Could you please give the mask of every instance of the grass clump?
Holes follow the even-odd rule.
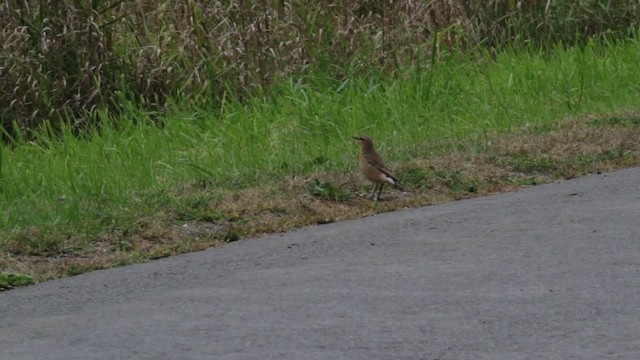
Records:
[[[23,286],[30,285],[34,284],[35,282],[32,276],[28,274],[0,272],[0,291],[11,289],[17,287]]]
[[[322,181],[315,179],[309,184],[309,193],[314,196],[329,200],[336,201],[347,201],[352,200],[354,196],[351,192],[343,190],[342,188],[333,184],[329,181]]]
[[[411,167],[402,169],[397,172],[397,176],[402,179],[403,184],[408,187],[421,190],[427,189],[430,185],[434,176],[431,170],[416,166]]]

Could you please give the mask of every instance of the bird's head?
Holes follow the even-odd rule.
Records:
[[[365,149],[366,148],[373,148],[373,141],[371,137],[364,135],[360,135],[352,138],[357,139],[359,143],[361,147],[361,148]]]

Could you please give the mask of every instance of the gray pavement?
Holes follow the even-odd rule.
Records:
[[[0,359],[602,359],[640,359],[640,169],[632,169],[524,189],[519,191],[303,229],[284,234],[243,241],[204,251],[133,266],[95,272],[0,293]]]

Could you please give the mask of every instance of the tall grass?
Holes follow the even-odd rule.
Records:
[[[213,197],[221,190],[238,188],[316,172],[354,172],[356,147],[351,136],[361,133],[372,135],[391,162],[397,162],[407,156],[424,157],[425,144],[433,142],[455,143],[462,138],[476,138],[482,147],[482,133],[549,124],[558,119],[574,115],[638,109],[640,73],[636,70],[640,44],[636,39],[604,45],[593,43],[569,49],[559,46],[549,53],[537,50],[508,49],[495,55],[493,60],[479,60],[454,52],[439,59],[437,65],[421,70],[410,68],[397,77],[389,77],[373,71],[366,76],[335,79],[324,76],[291,77],[268,93],[241,101],[228,99],[216,107],[177,104],[160,122],[144,122],[145,114],[131,107],[131,119],[110,120],[108,111],[99,113],[104,119],[100,128],[76,137],[71,127],[62,127],[60,132],[46,126],[33,142],[22,137],[5,146],[0,154],[0,247],[14,252],[12,244],[31,242],[30,252],[38,253],[91,244],[106,234],[127,234],[142,217],[165,216],[175,208],[185,187],[206,186]]]
[[[217,107],[229,97],[243,99],[270,90],[273,84],[294,75],[302,79],[318,70],[334,78],[346,79],[350,74],[363,75],[374,69],[392,75],[402,66],[424,67],[425,60],[450,48],[472,53],[479,49],[503,50],[516,43],[527,43],[537,47],[552,47],[556,44],[584,44],[590,37],[604,35],[620,40],[639,25],[638,0],[618,1],[524,1],[502,0],[481,1],[439,0],[370,1],[360,0],[322,2],[303,0],[222,1],[200,2],[189,0],[145,0],[141,1],[99,0],[88,2],[65,0],[4,1],[0,7],[0,126],[5,129],[4,139],[18,134],[31,136],[48,123],[56,133],[66,123],[75,132],[98,124],[107,110],[114,120],[128,115],[127,103],[148,111],[163,112],[175,101],[205,100]]]

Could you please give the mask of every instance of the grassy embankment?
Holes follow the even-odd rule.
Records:
[[[637,66],[640,43],[630,40],[604,46],[596,45],[538,53],[510,51],[473,60],[464,56],[443,57],[435,67],[408,70],[396,79],[371,75],[337,82],[320,76],[282,83],[267,95],[253,97],[243,103],[228,101],[216,112],[203,108],[175,108],[163,117],[163,126],[118,121],[117,127],[105,122],[100,130],[80,137],[39,135],[37,143],[19,139],[2,147],[0,181],[0,270],[34,275],[38,281],[94,269],[127,264],[203,248],[244,237],[367,215],[378,212],[468,197],[600,171],[640,164],[638,100],[640,93],[640,73]],[[406,194],[388,190],[377,206],[361,196],[371,187],[358,176],[356,161],[358,146],[350,137],[362,133],[370,134],[408,189]],[[144,119],[144,114],[131,109],[133,118]]]

